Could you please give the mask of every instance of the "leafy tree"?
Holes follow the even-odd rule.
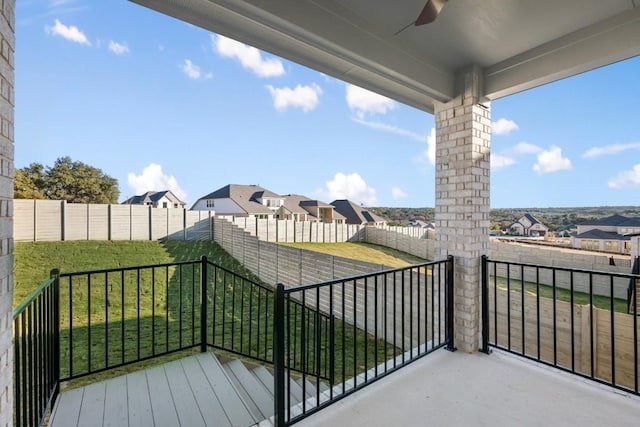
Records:
[[[33,163],[24,168],[15,170],[14,183],[14,198],[19,199],[45,199],[46,197],[43,191],[45,187],[45,171],[43,165],[37,163]]]
[[[54,200],[65,200],[72,203],[117,203],[119,193],[117,180],[105,174],[99,169],[78,161],[73,161],[70,157],[66,156],[57,159],[52,167],[44,167],[40,164],[34,163],[23,169],[17,169],[14,198],[42,198]]]

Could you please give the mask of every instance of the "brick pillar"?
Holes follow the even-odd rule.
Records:
[[[13,263],[13,226],[12,222],[13,210],[13,158],[14,148],[13,144],[14,102],[14,69],[15,23],[14,16],[15,0],[0,0],[0,427],[13,426],[13,335],[12,331]]]
[[[436,231],[435,252],[436,259],[444,259],[448,254],[455,257],[454,294],[455,346],[462,351],[471,352],[478,349],[481,335],[480,326],[481,255],[487,254],[489,245],[489,221],[490,199],[489,194],[490,172],[490,107],[479,103],[482,83],[480,70],[475,67],[460,75],[460,95],[448,103],[436,105],[435,115],[436,127],[436,191],[435,214]]]

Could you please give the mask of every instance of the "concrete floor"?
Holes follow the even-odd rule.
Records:
[[[599,427],[613,425],[618,426],[640,426],[640,397],[624,393],[579,377],[498,351],[491,354],[453,352],[439,350],[297,424],[301,427],[322,426],[520,426],[562,426]]]

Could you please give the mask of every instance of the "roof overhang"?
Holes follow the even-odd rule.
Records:
[[[412,25],[427,0],[406,0],[402,2],[374,2],[369,0],[130,0],[190,23],[237,40],[428,112],[433,113],[435,102],[447,102],[457,95],[461,73],[473,66],[478,67],[484,78],[481,96],[489,101],[635,56],[640,54],[640,0],[547,0],[525,1],[503,0],[449,0],[434,23],[420,26]]]

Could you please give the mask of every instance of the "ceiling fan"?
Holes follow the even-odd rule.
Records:
[[[435,20],[447,1],[448,0],[428,0],[420,14],[414,23],[415,26],[418,26],[431,23]]]

